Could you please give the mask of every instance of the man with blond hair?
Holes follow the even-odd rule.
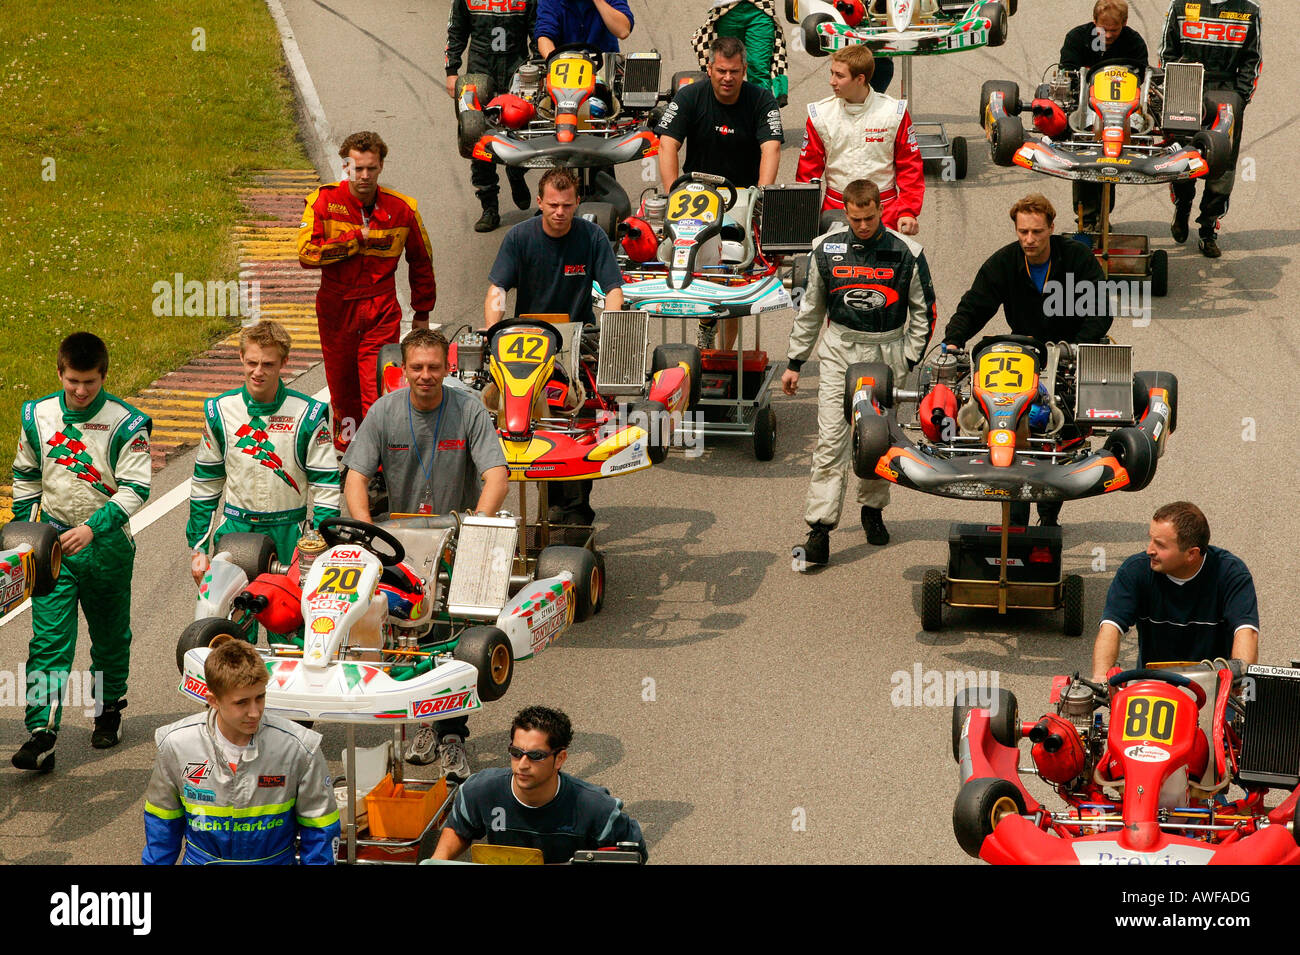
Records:
[[[398,342],[402,315],[397,299],[395,275],[404,250],[408,264],[414,327],[426,327],[436,299],[436,283],[430,255],[430,243],[414,199],[378,185],[388,148],[377,132],[358,132],[346,137],[338,152],[344,161],[345,180],[321,187],[309,195],[298,236],[299,263],[305,268],[321,268],[321,284],[316,303],[321,345],[333,409],[336,447],[343,453],[378,394],[376,367],[380,347]]]
[[[205,431],[194,465],[186,539],[196,556],[192,570],[197,583],[206,569],[208,546],[218,547],[222,536],[231,532],[258,532],[274,540],[279,561],[289,563],[306,520],[309,492],[314,506],[313,526],[339,514],[340,482],[337,457],[332,443],[329,406],[284,386],[280,376],[292,345],[288,332],[277,322],[263,321],[242,330],[240,337],[240,358],[244,375],[243,385],[208,400],[204,405]],[[213,530],[213,516],[224,491],[223,521]]]

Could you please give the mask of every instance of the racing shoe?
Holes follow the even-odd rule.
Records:
[[[1181,207],[1176,206],[1174,215],[1170,229],[1172,238],[1180,244],[1185,242],[1189,235],[1189,227],[1190,207],[1185,209]]]
[[[13,756],[11,760],[13,766],[20,769],[42,772],[50,772],[55,766],[55,754],[56,734],[48,730],[35,730],[30,738]]]
[[[829,562],[829,533],[832,528],[827,524],[811,524],[806,542],[802,545],[798,545],[792,550],[794,559],[810,566],[826,566]]]
[[[698,324],[697,339],[697,346],[701,349],[710,349],[714,348],[716,337],[716,321],[700,321]]]
[[[1202,233],[1199,237],[1198,244],[1198,248],[1202,255],[1208,258],[1220,258],[1222,253],[1217,243],[1215,234],[1212,232],[1208,234]]]
[[[521,177],[518,181],[511,180],[511,197],[517,209],[526,210],[530,208],[532,204],[532,195],[525,179]]]
[[[493,231],[498,228],[501,222],[500,215],[495,205],[493,206],[484,206],[482,214],[479,220],[474,224],[474,230],[479,233],[485,233]]]
[[[95,718],[91,741],[92,747],[99,749],[106,749],[115,746],[120,742],[121,712],[127,705],[127,701],[119,700],[104,705],[101,714]]]
[[[449,734],[443,736],[438,750],[443,774],[447,777],[448,782],[464,783],[471,774],[463,737]]]
[[[890,536],[883,522],[881,509],[864,506],[861,509],[861,521],[869,544],[876,546],[883,546],[889,542]]]
[[[406,761],[415,765],[427,765],[436,761],[438,757],[437,736],[434,724],[428,723],[421,723],[415,736],[408,744],[405,756]]]

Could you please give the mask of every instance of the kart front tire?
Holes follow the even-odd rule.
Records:
[[[270,571],[272,564],[276,558],[275,544],[270,537],[257,533],[236,532],[223,535],[217,545],[216,552],[227,554],[229,561],[244,572],[250,582],[259,576]]]
[[[757,408],[754,423],[754,453],[757,461],[771,461],[775,455],[776,439],[776,414],[769,401],[766,401]]]
[[[191,649],[205,648],[211,645],[213,640],[222,635],[229,635],[239,639],[247,639],[240,626],[227,618],[219,617],[209,617],[193,621],[182,633],[178,640],[176,650],[176,661],[179,672],[184,672],[184,656]]]
[[[644,399],[631,403],[628,407],[628,424],[642,427],[647,435],[647,453],[652,465],[657,465],[666,460],[671,439],[669,431],[670,420],[666,406],[661,401]]]
[[[1168,252],[1162,248],[1151,252],[1149,266],[1152,296],[1163,297],[1167,295],[1168,287]]]
[[[543,549],[538,557],[535,570],[537,580],[553,577],[567,571],[573,576],[574,622],[588,621],[603,605],[604,583],[604,565],[591,550],[584,547],[553,545]]]
[[[1122,489],[1128,491],[1140,491],[1146,488],[1154,477],[1156,466],[1153,443],[1146,433],[1135,427],[1126,427],[1116,431],[1107,438],[1105,446],[1119,461],[1129,474],[1129,483]]]
[[[978,859],[984,840],[990,835],[1004,816],[1012,814],[1023,814],[1026,810],[1024,798],[1019,789],[1008,780],[987,777],[968,780],[960,789],[953,809],[953,827],[959,845],[970,856]]]
[[[1005,6],[1000,0],[994,0],[984,4],[980,11],[980,15],[988,18],[992,24],[989,34],[988,46],[997,47],[1005,44],[1008,34],[1008,19],[1009,15]]]
[[[491,702],[501,698],[509,688],[513,675],[514,663],[513,652],[506,634],[496,626],[470,626],[461,635],[453,652],[454,659],[471,664],[478,672],[478,695],[483,702]]]
[[[990,145],[993,162],[997,165],[1007,167],[1013,166],[1016,153],[1024,144],[1024,130],[1022,120],[1017,116],[997,116]]]
[[[847,367],[845,375],[843,404],[846,422],[852,423],[853,403],[857,388],[857,382],[862,378],[869,378],[874,381],[873,394],[876,402],[883,408],[890,408],[893,404],[894,382],[893,370],[889,365],[879,362],[854,362]]]
[[[936,632],[942,629],[943,587],[943,573],[936,569],[927,569],[923,577],[921,591],[921,621],[922,629],[927,632]],[[954,738],[954,758],[956,758],[957,749],[956,738]]]
[[[401,368],[403,364],[401,348],[400,344],[391,343],[381,346],[376,361],[376,381],[380,396],[388,392],[385,386],[385,369],[392,367]],[[397,388],[404,387],[400,383]]]
[[[787,22],[791,24],[797,25],[799,21],[798,10],[798,0],[785,0],[784,9]]]
[[[957,691],[954,696],[952,719],[952,743],[954,760],[959,760],[961,734],[967,714],[974,709],[988,709],[990,714],[990,731],[995,741],[1004,746],[1015,747],[1020,739],[1018,702],[1014,694],[1001,688],[967,687]]]
[[[882,415],[872,414],[864,415],[852,425],[852,456],[854,472],[860,478],[870,480],[879,478],[876,473],[876,467],[880,458],[887,453],[892,444],[888,422]]]
[[[1150,390],[1158,388],[1166,390],[1168,394],[1168,403],[1170,407],[1169,432],[1176,432],[1178,417],[1178,380],[1174,374],[1164,371],[1141,371],[1134,374],[1134,384],[1135,388],[1134,401],[1135,416],[1140,420],[1149,406]]]
[[[810,55],[816,57],[824,57],[828,55],[828,51],[824,50],[821,44],[821,38],[817,28],[824,23],[832,23],[836,21],[832,15],[823,12],[813,14],[805,18],[800,25],[801,34],[806,52]]]
[[[698,404],[701,392],[702,362],[700,351],[697,346],[684,343],[669,343],[656,346],[652,353],[651,372],[652,376],[660,371],[677,367],[682,361],[687,363],[691,379],[691,387],[688,406],[693,409]]]
[[[1078,575],[1068,575],[1063,579],[1062,594],[1062,602],[1064,614],[1063,627],[1063,633],[1067,636],[1076,637],[1082,635],[1084,620],[1084,582],[1082,577]]]
[[[951,140],[952,173],[954,180],[959,181],[966,179],[968,167],[968,145],[965,137],[957,136]]]
[[[0,547],[8,551],[23,545],[31,545],[33,558],[33,578],[30,584],[30,595],[42,597],[52,593],[61,569],[62,551],[59,534],[51,525],[37,522],[11,521],[0,530]]]
[[[988,104],[993,93],[1000,91],[1003,95],[1003,108],[1006,113],[1013,116],[1018,115],[1021,111],[1020,107],[1018,83],[1009,81],[990,80],[983,83],[981,88],[978,121],[983,127]]]

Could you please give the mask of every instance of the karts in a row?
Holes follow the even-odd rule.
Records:
[[[53,590],[61,569],[62,551],[58,532],[50,524],[12,520],[0,530],[0,620],[33,596],[45,596]]]
[[[814,56],[823,56],[848,46],[865,45],[876,55],[935,55],[986,46],[1000,46],[1006,42],[1009,17],[1017,12],[1018,0],[850,0],[786,0],[786,19],[800,27],[805,49]]]
[[[1055,677],[1048,712],[1036,721],[1021,721],[1015,696],[1004,689],[962,690],[952,713],[952,745],[961,784],[952,814],[958,844],[969,854],[994,864],[1213,865],[1300,864],[1300,831],[1295,822],[1300,779],[1300,736],[1295,732],[1294,715],[1300,702],[1300,669],[1242,665],[1238,660],[1162,665],[1121,672],[1116,667],[1103,685],[1079,677]],[[1051,787],[1065,804],[1053,810],[1030,793],[1023,781],[1026,771]],[[1264,804],[1270,788],[1291,791],[1277,806]],[[1029,740],[1032,771],[1021,769],[1021,740]],[[1233,799],[1233,784],[1243,793]]]

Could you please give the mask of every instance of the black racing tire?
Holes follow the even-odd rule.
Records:
[[[641,426],[647,432],[647,453],[652,464],[657,465],[666,460],[671,442],[671,436],[668,431],[670,420],[666,406],[661,401],[642,399],[632,402],[628,407],[628,424]]]
[[[877,362],[854,362],[846,368],[843,403],[846,422],[852,423],[853,399],[857,389],[856,384],[859,379],[865,377],[871,378],[877,383],[873,390],[876,402],[883,408],[889,408],[893,406],[894,381],[892,368],[885,363]]]
[[[875,472],[877,462],[889,449],[892,442],[888,422],[883,416],[872,414],[866,415],[852,424],[852,461],[855,474],[860,478],[870,480],[880,480]]]
[[[226,553],[231,563],[243,570],[250,583],[259,576],[270,571],[272,563],[276,560],[275,544],[270,537],[257,533],[236,532],[223,535],[217,545],[216,549],[218,553]]]
[[[970,856],[978,858],[985,839],[992,834],[998,822],[1007,814],[1023,814],[1026,808],[1023,795],[1013,783],[1005,779],[984,777],[968,780],[960,789],[953,809],[953,828],[959,845]]]
[[[457,118],[457,145],[460,156],[464,159],[471,159],[474,150],[480,139],[487,131],[487,119],[481,111],[466,111],[459,114]]]
[[[921,621],[922,629],[927,632],[936,632],[942,630],[943,586],[943,573],[936,569],[927,569],[924,574],[922,581],[921,596]]]
[[[1014,16],[1018,11],[1018,0],[1009,0],[1008,9],[1009,15]]]
[[[1149,263],[1152,296],[1163,297],[1167,295],[1168,287],[1168,250],[1158,249],[1151,253]]]
[[[1005,167],[1013,166],[1016,153],[1024,144],[1024,130],[1022,120],[1017,116],[999,116],[996,120],[990,145],[992,161],[997,165]]]
[[[453,653],[454,659],[473,665],[478,672],[478,696],[484,702],[491,702],[501,698],[509,688],[513,676],[514,660],[512,648],[506,634],[495,626],[480,625],[467,628],[460,636]]]
[[[592,611],[593,615],[601,613],[604,604],[606,584],[606,564],[605,555],[600,551],[593,550],[598,574],[593,578],[596,588],[596,593],[592,601]]]
[[[705,78],[705,74],[699,69],[693,70],[684,70],[678,71],[673,74],[671,79],[668,98],[670,103],[682,86],[695,82],[699,82]]]
[[[384,388],[385,369],[390,366],[401,368],[403,364],[402,353],[400,344],[391,343],[381,346],[376,361],[376,382],[381,396],[385,393]]]
[[[1141,491],[1149,485],[1154,476],[1156,468],[1156,458],[1153,443],[1146,433],[1135,427],[1125,427],[1114,432],[1106,439],[1105,448],[1113,454],[1129,474],[1129,484],[1122,488],[1127,491]]]
[[[586,219],[594,223],[602,230],[612,243],[617,241],[617,228],[619,221],[617,210],[613,202],[588,200],[581,203],[576,213],[577,217]]]
[[[999,0],[991,0],[991,2],[986,2],[980,10],[980,15],[989,18],[992,24],[989,34],[988,47],[998,47],[1006,43],[1009,27],[1009,14],[1004,4]]]
[[[1004,109],[1008,115],[1017,116],[1021,111],[1019,97],[1019,83],[1008,81],[990,80],[983,83],[981,89],[978,116],[978,122],[983,126],[987,107],[992,94],[997,91],[1003,93]]]
[[[1192,136],[1191,146],[1199,151],[1209,167],[1206,176],[1206,182],[1214,181],[1232,167],[1232,145],[1230,137],[1220,131],[1201,129]]]
[[[1072,574],[1064,577],[1062,589],[1063,621],[1063,631],[1064,635],[1073,637],[1082,636],[1084,621],[1084,582],[1081,576]]]
[[[0,544],[6,551],[24,545],[31,545],[33,558],[33,579],[30,583],[30,595],[40,597],[48,595],[54,588],[60,573],[63,554],[59,534],[52,525],[36,522],[12,521],[0,529]]]
[[[573,594],[575,605],[574,622],[582,622],[591,618],[603,604],[604,580],[603,561],[598,561],[593,551],[584,547],[553,545],[543,549],[538,556],[535,571],[536,579],[550,578],[566,571],[573,575]]]
[[[208,617],[193,621],[187,626],[178,639],[176,650],[176,661],[179,673],[184,671],[184,657],[189,650],[208,647],[217,636],[229,635],[239,639],[246,639],[244,632],[238,624],[224,617]]]
[[[792,257],[791,268],[791,289],[806,290],[809,279],[811,254],[799,254]]]
[[[759,461],[771,461],[775,455],[776,441],[776,414],[770,403],[766,401],[757,408],[754,423],[753,445],[755,458]]]
[[[951,151],[953,163],[953,176],[956,181],[961,181],[966,178],[968,169],[968,145],[965,137],[957,136],[951,139]]]
[[[651,372],[652,376],[659,371],[676,367],[681,362],[687,363],[691,377],[691,384],[688,408],[694,408],[699,403],[701,391],[702,363],[700,351],[697,346],[685,343],[669,343],[659,345],[654,348],[651,358]]]
[[[952,743],[954,760],[958,760],[961,733],[967,714],[973,709],[988,709],[990,713],[990,731],[995,741],[1004,746],[1015,747],[1020,739],[1018,702],[1014,694],[1004,689],[975,687],[958,690],[954,696],[952,719]]]
[[[798,12],[798,0],[785,0],[784,9],[787,22],[791,24],[797,25],[799,21]]]
[[[810,55],[816,57],[824,57],[830,54],[822,48],[820,36],[816,29],[823,23],[834,22],[835,18],[829,14],[822,12],[813,14],[803,19],[800,25],[801,34],[806,52]]]
[[[1147,409],[1151,389],[1162,388],[1168,392],[1170,410],[1169,433],[1177,431],[1178,415],[1178,379],[1174,374],[1164,371],[1148,371],[1134,373],[1134,409],[1135,417],[1140,419]]]

